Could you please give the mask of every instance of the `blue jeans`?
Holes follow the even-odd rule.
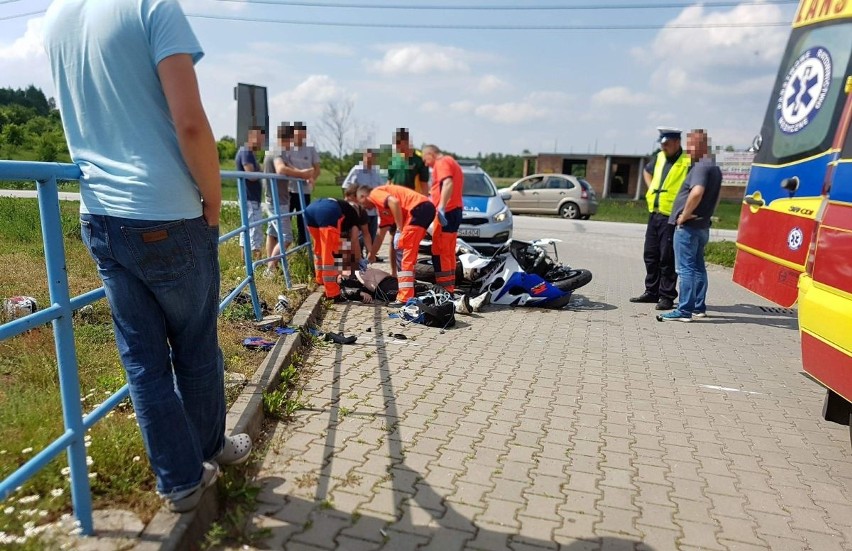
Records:
[[[125,369],[131,397],[150,462],[157,478],[157,489],[163,496],[176,498],[199,485],[203,472],[202,461],[213,459],[224,447],[225,408],[223,356],[218,344],[217,325],[220,279],[218,255],[218,227],[209,227],[203,218],[172,221],[148,221],[84,214],[81,219],[83,241],[94,259],[111,308],[118,350]]]
[[[246,201],[248,224],[258,223],[263,217],[263,213],[261,209],[261,205],[259,201]],[[260,225],[249,228],[250,247],[252,251],[261,251],[263,246],[263,229]],[[245,247],[245,234],[240,232],[239,239],[240,247]]]
[[[706,245],[709,240],[709,228],[693,228],[686,226],[678,226],[674,233],[673,243],[676,269],[680,282],[678,310],[683,314],[702,313],[706,311],[706,297],[708,282],[704,254]]]

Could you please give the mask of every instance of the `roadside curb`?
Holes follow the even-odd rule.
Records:
[[[322,309],[323,303],[321,292],[314,292],[307,297],[295,314],[290,324],[299,330],[291,337],[281,337],[276,343],[230,408],[226,416],[226,434],[246,432],[255,440],[259,434],[264,416],[263,409],[263,393],[279,384],[281,368],[289,364],[295,354],[304,347],[306,329],[315,323]],[[219,497],[214,484],[204,495],[199,505],[195,510],[181,515],[169,512],[163,507],[143,530],[134,549],[138,551],[162,550],[167,551],[198,548],[198,543],[204,536],[208,528],[218,515]]]

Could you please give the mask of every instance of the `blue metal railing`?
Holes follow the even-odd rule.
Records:
[[[87,415],[83,415],[72,318],[72,312],[105,297],[104,287],[74,297],[70,297],[60,214],[57,180],[78,180],[82,173],[74,164],[0,161],[0,180],[36,180],[50,299],[50,305],[44,309],[0,326],[0,342],[52,321],[58,367],[64,426],[64,433],[19,468],[0,482],[0,501],[7,499],[13,492],[36,474],[63,451],[67,450],[73,510],[84,536],[93,534],[92,505],[84,440],[85,432],[130,395],[126,384]],[[250,291],[255,317],[259,320],[262,316],[254,275],[257,267],[271,260],[280,261],[287,288],[292,286],[287,257],[304,248],[312,258],[310,235],[304,245],[283,251],[281,223],[290,223],[290,218],[303,212],[305,203],[302,180],[297,180],[300,205],[299,211],[281,213],[276,184],[272,185],[273,215],[250,225],[247,217],[245,177],[287,180],[291,178],[272,174],[223,171],[221,176],[237,179],[238,199],[241,215],[241,226],[221,236],[220,244],[243,233],[245,245],[250,243],[249,229],[273,220],[278,220],[278,242],[282,244],[282,254],[252,262],[251,246],[244,247],[245,277],[220,304],[219,313],[248,285]]]

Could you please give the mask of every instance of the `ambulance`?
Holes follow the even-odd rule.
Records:
[[[852,438],[852,247],[852,43],[852,0],[801,0],[761,129],[752,146],[756,153],[743,202],[737,241],[737,253],[733,281],[786,308],[797,304],[804,372],[828,390],[822,416],[829,421],[849,425]]]

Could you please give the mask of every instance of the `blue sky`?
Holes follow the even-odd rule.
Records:
[[[303,120],[309,125],[309,137],[327,102],[352,100],[357,125],[348,138],[350,147],[388,143],[394,127],[408,126],[415,144],[430,142],[460,154],[533,151],[645,153],[651,150],[658,125],[707,128],[716,144],[745,147],[759,129],[790,27],[679,29],[670,25],[792,21],[795,4],[718,7],[696,3],[685,8],[558,11],[367,10],[280,6],[239,1],[181,0],[186,13],[236,18],[436,25],[571,25],[656,24],[667,28],[648,30],[476,30],[331,27],[189,18],[207,54],[197,67],[203,99],[217,137],[235,134],[236,107],[232,88],[239,81],[268,87],[272,122]],[[22,87],[32,83],[53,94],[47,62],[41,47],[41,15],[2,20],[6,16],[46,9],[49,0],[26,0],[0,4],[0,86]],[[441,0],[440,5],[528,5],[613,4],[618,0],[541,0]],[[349,3],[430,5],[400,0],[344,0]],[[655,5],[655,0],[620,0],[619,4]]]

